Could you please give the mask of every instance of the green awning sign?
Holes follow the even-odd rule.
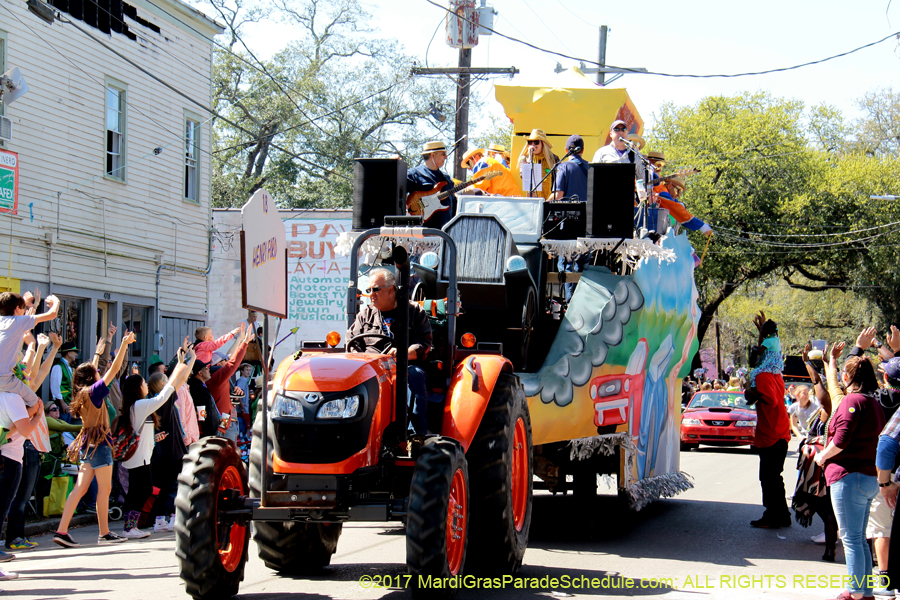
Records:
[[[0,149],[0,212],[6,212],[15,214],[17,212],[18,190],[18,157],[17,153]]]

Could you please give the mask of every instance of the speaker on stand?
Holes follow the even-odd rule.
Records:
[[[634,232],[635,169],[633,163],[590,163],[588,169],[586,211],[586,238],[619,238],[632,239]]]
[[[383,226],[385,216],[406,214],[406,198],[407,164],[401,158],[355,158],[353,170],[353,217],[352,226],[354,230],[362,230]]]

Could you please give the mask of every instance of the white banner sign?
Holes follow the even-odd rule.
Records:
[[[286,250],[285,229],[277,208],[271,196],[264,190],[258,190],[242,208],[242,306],[284,319],[287,315],[286,264]]]

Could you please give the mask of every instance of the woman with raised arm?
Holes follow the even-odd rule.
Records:
[[[127,539],[110,532],[108,525],[108,506],[111,489],[113,463],[109,412],[104,403],[109,393],[109,386],[119,372],[128,348],[136,339],[133,332],[125,332],[115,359],[102,377],[93,363],[83,363],[76,368],[73,377],[73,400],[71,405],[72,413],[83,421],[83,428],[69,448],[69,457],[73,462],[79,458],[83,460],[74,489],[67,498],[59,528],[52,541],[63,547],[76,547],[80,545],[68,533],[68,527],[77,505],[88,489],[92,480],[96,477],[98,486],[97,505],[97,516],[99,529],[98,544],[122,543]]]

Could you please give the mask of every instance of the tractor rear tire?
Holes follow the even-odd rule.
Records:
[[[532,510],[533,451],[530,415],[524,390],[518,377],[508,373],[501,373],[474,439],[466,455],[471,468],[472,515],[470,564],[487,573],[515,573],[521,565],[528,542]]]
[[[455,440],[448,438],[431,438],[423,445],[415,462],[411,481],[406,530],[407,564],[413,598],[448,598],[455,594],[456,589],[446,585],[448,579],[462,574],[466,561],[466,554],[469,531],[469,481],[466,457],[461,445]],[[420,586],[420,578],[432,581],[431,585]],[[444,580],[435,584],[434,579]]]
[[[244,575],[250,536],[249,525],[239,522],[219,523],[217,519],[226,490],[236,490],[238,497],[247,495],[246,470],[235,447],[224,438],[208,437],[191,446],[189,454],[184,458],[182,470],[178,477],[178,488],[175,504],[176,555],[186,591],[196,600],[230,598],[237,594]]]
[[[318,572],[330,564],[331,558],[335,552],[342,529],[342,523],[310,523],[267,521],[254,521],[254,539],[257,544],[259,556],[267,567],[277,571],[297,574]],[[249,484],[251,497],[259,499],[261,487],[261,468],[263,456],[262,429],[262,410],[258,410],[253,429],[250,457],[250,479]],[[274,450],[274,428],[270,418],[268,426],[268,439],[265,444],[269,482],[272,475],[271,463]]]

